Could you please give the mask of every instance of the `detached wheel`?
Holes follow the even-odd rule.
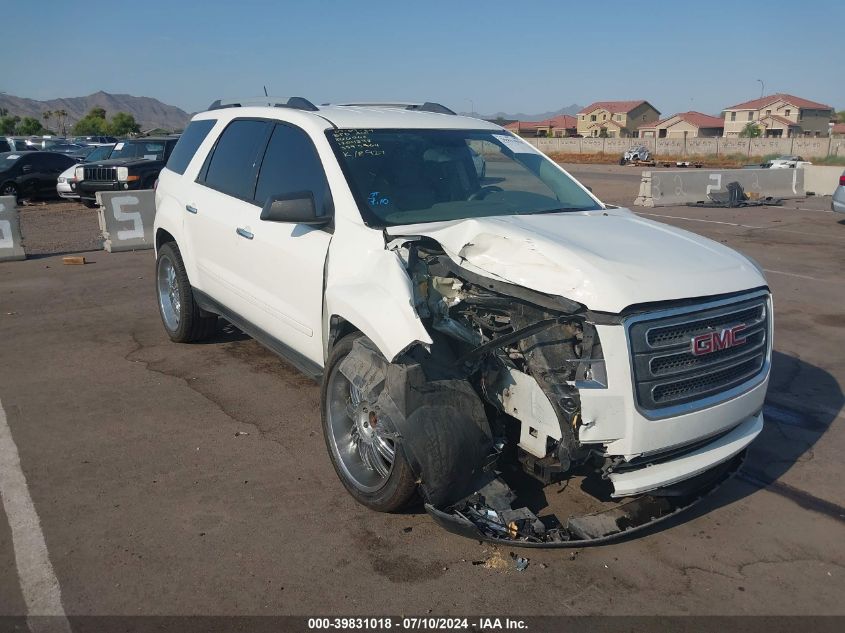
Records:
[[[169,242],[159,247],[156,264],[156,287],[159,310],[165,330],[172,341],[182,343],[197,341],[207,338],[215,332],[217,323],[217,316],[204,313],[195,301],[192,288],[189,282],[179,250],[175,243]]]
[[[328,361],[321,391],[322,424],[328,452],[337,475],[352,497],[369,508],[383,512],[394,512],[405,508],[415,496],[417,486],[413,473],[401,447],[391,436],[393,429],[386,428],[386,422],[379,419],[364,395],[339,370],[339,365],[350,352],[354,341],[362,335],[355,332],[343,338],[334,346]]]

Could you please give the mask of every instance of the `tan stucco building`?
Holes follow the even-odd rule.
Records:
[[[690,111],[691,112],[678,113],[665,119],[641,124],[638,129],[640,138],[684,138],[707,137],[720,137],[723,133],[723,119],[698,112]]]
[[[661,113],[645,100],[633,100],[631,101],[606,101],[596,102],[581,110],[577,116],[577,133],[585,137],[629,137],[636,136],[638,128],[641,124],[658,120]]]
[[[525,137],[567,137],[576,135],[576,117],[564,114],[539,121],[515,121],[504,126],[508,130]]]
[[[791,95],[779,93],[735,105],[724,109],[724,137],[737,137],[748,124],[752,123],[760,127],[764,137],[829,136],[829,123],[834,114],[833,107]]]

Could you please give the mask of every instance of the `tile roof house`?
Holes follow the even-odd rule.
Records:
[[[574,136],[576,133],[576,117],[564,114],[538,121],[516,121],[503,127],[522,136],[533,137],[561,137]]]
[[[643,123],[638,128],[639,136],[647,138],[674,138],[713,137],[722,136],[724,123],[722,118],[694,111],[689,111],[675,114],[667,118],[652,122]]]
[[[584,136],[632,137],[636,135],[638,126],[644,123],[656,121],[660,114],[651,104],[644,100],[629,100],[627,101],[601,101],[593,103],[580,111],[577,116],[577,132]]]
[[[845,137],[845,123],[837,123],[832,126],[831,125],[830,134],[835,137]]]
[[[834,112],[831,106],[785,93],[777,93],[724,108],[724,137],[737,137],[750,122],[762,128],[763,135],[767,137],[823,136],[829,135],[829,122],[833,116]]]

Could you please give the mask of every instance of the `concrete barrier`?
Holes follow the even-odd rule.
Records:
[[[840,177],[845,171],[845,166],[821,166],[811,165],[803,168],[804,176],[804,188],[806,192],[813,192],[816,196],[831,195],[838,186]]]
[[[98,218],[104,239],[105,251],[114,252],[150,249],[154,247],[155,192],[151,189],[121,192],[97,192],[97,199],[99,206]]]
[[[0,261],[11,261],[22,260],[26,258],[25,252],[22,243],[22,238],[20,228],[19,215],[15,196],[4,196],[0,198]]]
[[[727,184],[735,181],[740,183],[747,194],[756,194],[760,197],[795,198],[804,197],[804,169],[743,169],[721,170],[688,170],[643,171],[639,195],[633,204],[647,207],[679,205],[700,201],[707,201],[709,193],[726,191]]]

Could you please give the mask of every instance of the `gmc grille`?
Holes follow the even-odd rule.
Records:
[[[113,167],[83,166],[84,174],[84,180],[99,181],[116,181],[116,168]]]
[[[768,295],[764,294],[748,298],[739,297],[736,301],[715,307],[688,308],[634,318],[627,328],[632,356],[636,396],[639,406],[645,410],[658,412],[669,407],[690,403],[719,394],[746,383],[762,380],[768,354],[769,332]],[[692,353],[692,341],[694,337],[720,332],[739,325],[746,326],[741,333],[744,343],[698,355]]]

